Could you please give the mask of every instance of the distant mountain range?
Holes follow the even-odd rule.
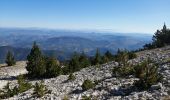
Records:
[[[52,55],[60,59],[61,60],[68,59],[74,51],[75,52],[80,52],[78,53],[84,52],[90,56],[94,55],[95,52],[97,48],[100,49],[101,53],[103,53],[107,50],[109,50],[113,53],[115,53],[116,52],[118,48],[125,48],[129,50],[134,50],[140,48],[145,44],[151,41],[152,35],[145,34],[131,33],[127,34],[121,33],[110,33],[104,32],[106,33],[94,32],[75,31],[61,30],[57,30],[37,29],[32,29],[12,28],[0,28],[0,61],[4,63],[4,58],[8,50],[13,51],[17,60],[25,60],[26,56],[29,52],[33,42],[36,41],[39,45],[45,54],[50,56]]]

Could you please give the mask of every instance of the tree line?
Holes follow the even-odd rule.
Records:
[[[131,52],[127,50],[122,50],[118,49],[117,54],[113,55],[111,52],[107,51],[102,55],[99,50],[98,48],[96,51],[96,53],[94,57],[89,57],[83,52],[80,54],[75,52],[69,61],[65,61],[64,64],[61,64],[56,58],[52,57],[48,57],[42,54],[42,53],[38,45],[34,42],[31,50],[28,56],[27,57],[27,64],[26,68],[28,72],[27,76],[31,78],[46,78],[55,77],[62,74],[67,75],[65,74],[70,74],[77,71],[81,70],[83,68],[90,67],[88,66],[98,65],[106,63],[110,61],[121,61],[126,60],[121,57],[124,56],[128,59],[132,59],[136,57],[135,53]],[[8,66],[10,66],[15,65],[16,61],[15,62],[14,55],[10,52],[8,52],[6,58],[6,62]],[[65,66],[62,66],[63,65]]]
[[[168,28],[167,27],[165,23],[164,24],[164,25],[162,29],[156,31],[152,38],[152,43],[149,43],[144,45],[144,49],[150,49],[162,47],[168,45],[170,45],[170,29]]]

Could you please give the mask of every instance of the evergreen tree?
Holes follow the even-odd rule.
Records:
[[[72,73],[76,71],[79,71],[80,69],[79,59],[79,55],[76,53],[75,52],[72,58],[69,63],[68,68],[69,72]]]
[[[148,44],[146,44],[144,45],[144,49],[150,49],[160,47],[164,47],[162,46],[169,45],[170,43],[170,31],[166,26],[164,22],[164,25],[162,29],[160,30],[156,30],[158,31],[154,34],[153,38],[153,42]]]
[[[97,49],[96,52],[93,62],[94,65],[98,65],[102,63],[101,55],[100,54],[99,49]]]
[[[28,60],[26,68],[28,72],[28,75],[34,78],[37,77],[35,78],[39,77],[42,77],[46,72],[45,59],[41,52],[41,51],[35,41],[34,43],[30,53],[27,57],[27,61]]]
[[[46,67],[46,76],[49,77],[55,77],[61,74],[61,67],[59,65],[59,61],[56,61],[58,60],[52,57],[51,58],[47,58]]]
[[[113,55],[108,51],[107,50],[102,58],[102,63],[106,63],[113,60]]]
[[[102,56],[102,64],[109,62],[109,58],[106,56]]]
[[[114,59],[113,58],[113,55],[108,51],[106,51],[105,56],[110,60]]]
[[[128,52],[128,57],[129,59],[133,59],[137,57],[137,55],[133,52]]]
[[[6,62],[8,66],[11,66],[16,64],[16,62],[13,55],[9,50],[6,57]]]
[[[81,66],[81,68],[84,68],[90,66],[90,62],[88,58],[85,54],[84,51],[80,56],[79,58],[79,62]]]

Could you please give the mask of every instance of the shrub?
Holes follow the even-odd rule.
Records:
[[[92,97],[93,96],[88,96],[84,95],[83,97],[82,95],[82,100],[93,100],[91,99]]]
[[[18,87],[15,87],[14,90],[17,91],[19,92],[17,93],[21,93],[26,91],[31,88],[32,88],[32,85],[30,83],[26,82],[24,77],[22,76],[24,75],[19,75],[17,78],[18,83]]]
[[[16,62],[13,55],[9,50],[6,56],[6,62],[8,66],[12,66],[16,64]]]
[[[70,80],[72,81],[76,79],[76,77],[71,73],[70,75],[69,73],[68,80]]]
[[[46,87],[43,83],[43,81],[42,81],[39,83],[36,82],[34,88],[34,93],[33,94],[37,97],[43,97],[47,92],[48,94],[48,91]]]
[[[133,52],[128,52],[128,57],[129,59],[133,59],[137,57],[137,55]]]
[[[62,72],[62,74],[67,75],[70,73],[69,66],[65,66],[61,68]]]
[[[130,75],[133,75],[134,73],[134,67],[132,66],[120,66],[118,67],[114,67],[112,71],[113,76],[120,77],[126,77]]]
[[[15,95],[9,85],[10,84],[9,81],[5,87],[4,85],[4,87],[1,91],[1,93],[0,98],[5,99],[6,99]]]
[[[161,81],[162,77],[161,76],[158,72],[158,67],[152,63],[151,65],[150,63],[147,59],[147,61],[145,61],[141,64],[137,65],[135,68],[135,75],[138,79],[139,77],[139,81],[137,81],[135,82],[135,86],[140,90],[146,90],[150,88],[152,84],[153,85],[157,83],[157,82]]]
[[[26,91],[32,87],[33,86],[29,83],[27,83],[22,75],[21,75],[17,77],[18,86],[16,86],[12,89],[13,88],[10,88],[9,84],[11,83],[7,83],[7,85],[2,89],[4,90],[1,90],[0,98],[5,99],[13,96]]]
[[[129,58],[128,53],[128,51],[126,50],[122,50],[118,49],[117,54],[116,56],[115,54],[115,62],[116,60],[119,64],[120,65],[126,65],[127,62]]]
[[[84,81],[82,85],[82,89],[84,90],[88,90],[94,87],[95,85],[92,81],[87,79],[87,80]]]
[[[61,100],[69,100],[67,96],[65,95],[63,99]]]

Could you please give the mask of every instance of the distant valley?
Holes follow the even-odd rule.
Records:
[[[25,60],[26,56],[29,52],[32,45],[34,41],[36,41],[43,51],[44,55],[54,56],[58,58],[60,60],[64,60],[69,58],[73,53],[73,52],[77,52],[79,53],[84,52],[90,56],[93,56],[97,48],[99,49],[102,54],[108,50],[114,53],[116,52],[118,48],[122,49],[135,50],[140,48],[145,44],[150,42],[152,38],[152,35],[135,33],[128,34],[122,33],[92,32],[79,31],[59,30],[40,29],[28,28],[0,28],[0,51],[1,53],[0,58],[0,62],[4,62],[5,56],[8,50],[13,51],[17,60]]]

